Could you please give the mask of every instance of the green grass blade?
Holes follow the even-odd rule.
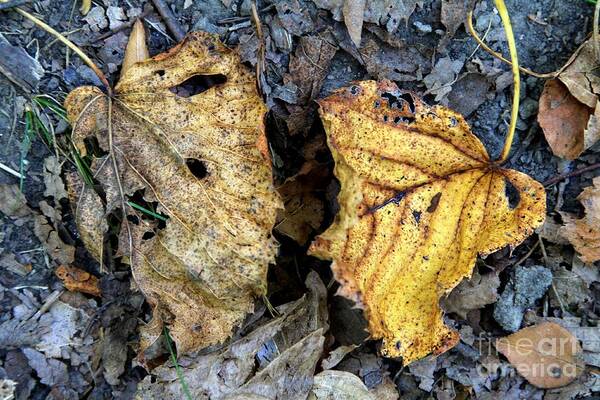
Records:
[[[94,186],[93,176],[89,166],[82,158],[76,150],[72,151],[73,158],[77,171],[84,181],[88,186]]]
[[[184,393],[187,400],[191,400],[193,399],[190,392],[187,384],[183,375],[183,373],[177,361],[177,358],[174,352],[172,344],[172,340],[169,333],[167,328],[163,326],[163,332],[165,339],[171,358],[176,370],[176,372]]]
[[[50,97],[42,95],[43,96],[37,96],[33,98],[34,102],[40,106],[40,107],[47,108],[56,114],[60,118],[68,122],[66,111],[57,101]]]
[[[21,177],[19,183],[19,187],[21,192],[23,191],[25,175],[25,160],[28,153],[31,147],[32,136],[34,135],[34,125],[33,118],[34,112],[28,109],[25,113],[25,125],[24,136],[23,140],[21,144],[20,165],[20,173]]]
[[[136,209],[146,214],[155,218],[163,221],[167,221],[168,218],[155,212],[144,207],[136,203],[127,200],[127,204]]]

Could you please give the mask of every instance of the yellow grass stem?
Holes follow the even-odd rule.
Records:
[[[505,30],[510,54],[513,77],[513,82],[514,86],[513,91],[513,98],[510,123],[501,154],[498,160],[499,163],[506,161],[509,156],[514,137],[518,115],[520,96],[520,75],[517,52],[515,40],[509,15],[505,4],[503,0],[495,0],[495,5],[499,12]]]

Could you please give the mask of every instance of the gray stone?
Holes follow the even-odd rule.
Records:
[[[508,331],[515,332],[520,328],[525,310],[533,306],[537,300],[543,296],[552,283],[552,274],[550,270],[542,266],[538,266],[524,267],[520,266],[515,269],[514,275],[508,283],[495,306],[494,313],[494,318],[502,327]]]

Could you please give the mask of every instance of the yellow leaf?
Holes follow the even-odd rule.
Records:
[[[538,325],[526,328],[506,337],[498,339],[495,344],[497,350],[504,355],[520,374],[528,380],[531,384],[540,388],[555,388],[567,385],[583,372],[582,350],[577,338],[564,328],[554,323],[543,323]]]
[[[257,92],[254,75],[242,65],[237,55],[220,43],[216,36],[195,32],[168,52],[133,65],[124,73],[111,98],[95,87],[81,87],[70,93],[66,101],[68,116],[73,125],[73,141],[82,154],[86,154],[86,143],[96,143],[91,169],[101,191],[85,186],[76,194],[76,219],[86,245],[98,258],[102,258],[102,238],[107,236],[107,227],[121,221],[118,249],[107,255],[129,260],[135,281],[154,309],[153,319],[142,331],[142,350],[160,336],[163,322],[167,323],[180,352],[187,352],[223,341],[253,308],[253,296],[265,294],[267,265],[274,260],[277,244],[270,234],[281,203],[272,184],[272,175],[263,123],[266,108]],[[138,210],[140,206],[154,213],[168,217],[166,223]]]
[[[438,301],[464,278],[470,276],[477,254],[486,255],[508,245],[516,246],[543,222],[545,214],[545,193],[542,185],[521,172],[501,168],[491,161],[483,145],[472,133],[461,115],[443,107],[429,107],[409,93],[403,93],[390,81],[365,81],[339,91],[320,102],[320,111],[335,162],[335,173],[341,184],[338,199],[340,210],[332,226],[314,241],[310,250],[315,256],[333,260],[332,268],[344,295],[362,304],[365,308],[372,338],[383,338],[382,354],[391,357],[401,356],[406,364],[432,353],[441,353],[456,344],[459,334],[444,325]],[[506,194],[507,184],[518,192],[518,205],[510,204]]]

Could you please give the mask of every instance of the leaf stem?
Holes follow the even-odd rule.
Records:
[[[510,122],[503,149],[497,162],[501,163],[507,160],[509,156],[515,133],[519,107],[520,93],[520,76],[517,52],[514,36],[510,19],[504,0],[494,0],[496,8],[498,9],[505,30],[510,54],[513,77],[513,82],[514,86],[513,93],[513,98]]]

